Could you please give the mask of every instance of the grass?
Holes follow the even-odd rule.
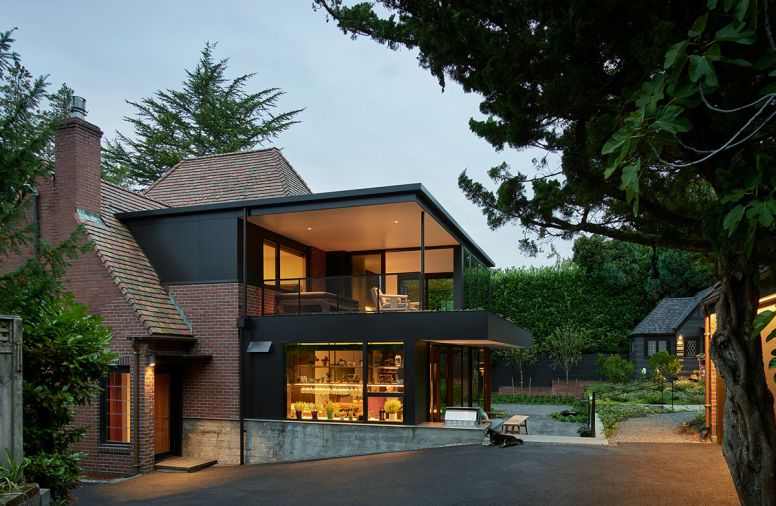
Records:
[[[661,384],[648,381],[635,381],[623,384],[618,384],[606,382],[597,382],[590,385],[586,388],[586,394],[590,395],[595,391],[597,403],[626,404],[671,404],[671,386],[669,382],[662,385],[663,390],[661,395]],[[685,379],[681,379],[674,382],[673,404],[705,404],[705,390],[703,382],[693,382]]]
[[[491,397],[491,402],[495,404],[497,403],[504,404],[560,404],[571,405],[577,398],[570,396],[534,396],[518,394],[517,395],[505,394],[493,394]]]
[[[646,406],[623,404],[597,404],[596,411],[604,427],[604,435],[608,438],[614,436],[617,430],[617,423],[633,417],[638,417],[667,412],[663,407],[653,406]]]

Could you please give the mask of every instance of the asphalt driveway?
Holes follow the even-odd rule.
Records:
[[[77,505],[103,504],[224,505],[230,504],[377,505],[404,506],[412,504],[627,504],[672,505],[739,504],[719,446],[713,445],[624,443],[614,447],[533,444],[503,449],[474,445],[287,464],[215,467],[193,474],[154,473],[115,484],[86,485],[76,491]]]

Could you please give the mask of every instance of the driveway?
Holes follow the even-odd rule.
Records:
[[[297,463],[248,466],[219,466],[190,474],[153,473],[116,484],[87,485],[76,491],[77,505],[128,504],[198,505],[257,504],[344,505],[356,504],[402,506],[413,504],[630,504],[668,505],[739,504],[719,446],[709,445],[627,443],[612,447],[530,444],[504,449],[472,445]]]
[[[507,413],[506,420],[513,415],[525,415],[529,416],[528,423],[529,434],[536,435],[579,437],[577,430],[585,424],[558,421],[550,417],[551,413],[572,409],[567,405],[523,404],[493,404],[491,409],[504,411]]]

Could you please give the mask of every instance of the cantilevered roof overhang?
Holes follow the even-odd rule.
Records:
[[[315,314],[250,318],[250,333],[264,340],[281,341],[335,342],[372,340],[377,341],[420,341],[497,348],[516,348],[532,346],[532,336],[530,332],[497,315],[487,311],[461,311],[423,312],[366,313]]]
[[[303,234],[309,226],[314,237],[317,228],[310,225],[302,227],[304,223],[321,223],[338,215],[343,219],[360,215],[365,210],[372,215],[380,215],[386,217],[385,232],[387,238],[390,233],[388,225],[396,221],[412,227],[407,234],[415,244],[419,245],[419,233],[414,230],[418,225],[414,223],[409,223],[413,206],[426,213],[429,246],[445,246],[449,239],[465,247],[486,266],[491,267],[495,265],[491,258],[484,252],[426,189],[420,183],[414,184],[291,196],[238,201],[185,207],[167,208],[116,214],[120,220],[139,220],[199,214],[233,214],[238,217],[246,211],[251,222],[268,228],[279,227],[278,233],[288,233],[288,229],[297,229],[292,238],[310,244]],[[324,231],[318,230],[320,238],[329,236]],[[403,247],[387,244],[386,248]],[[290,216],[300,212],[296,218]]]

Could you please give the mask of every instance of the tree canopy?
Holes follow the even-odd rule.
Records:
[[[744,0],[664,2],[614,0],[592,4],[581,0],[487,1],[382,0],[379,11],[366,2],[345,7],[341,0],[316,0],[347,34],[367,36],[392,48],[405,47],[417,50],[419,63],[445,84],[448,79],[481,96],[480,112],[485,118],[468,120],[472,131],[498,149],[538,147],[561,154],[560,166],[520,167],[516,172],[505,163],[488,171],[496,186],[493,190],[461,173],[458,183],[468,197],[481,207],[492,227],[516,221],[526,231],[522,246],[534,252],[538,241],[586,232],[644,245],[680,249],[709,255],[715,263],[721,293],[716,308],[718,325],[710,351],[726,387],[724,452],[741,500],[749,504],[776,504],[776,421],[773,416],[773,397],[766,386],[761,343],[754,328],[760,267],[776,265],[776,162],[776,122],[776,45],[772,31],[774,2]]]
[[[302,110],[295,110],[274,114],[273,110],[284,93],[277,87],[249,93],[246,88],[255,74],[242,75],[233,79],[227,78],[228,59],[216,60],[213,54],[217,44],[206,43],[195,70],[186,70],[186,78],[179,89],[158,90],[153,96],[136,101],[127,101],[135,110],[134,116],[124,118],[134,130],[131,136],[118,132],[115,138],[107,140],[103,149],[103,177],[121,185],[146,185],[154,181],[184,158],[248,150],[265,144],[297,122],[296,118]]]

